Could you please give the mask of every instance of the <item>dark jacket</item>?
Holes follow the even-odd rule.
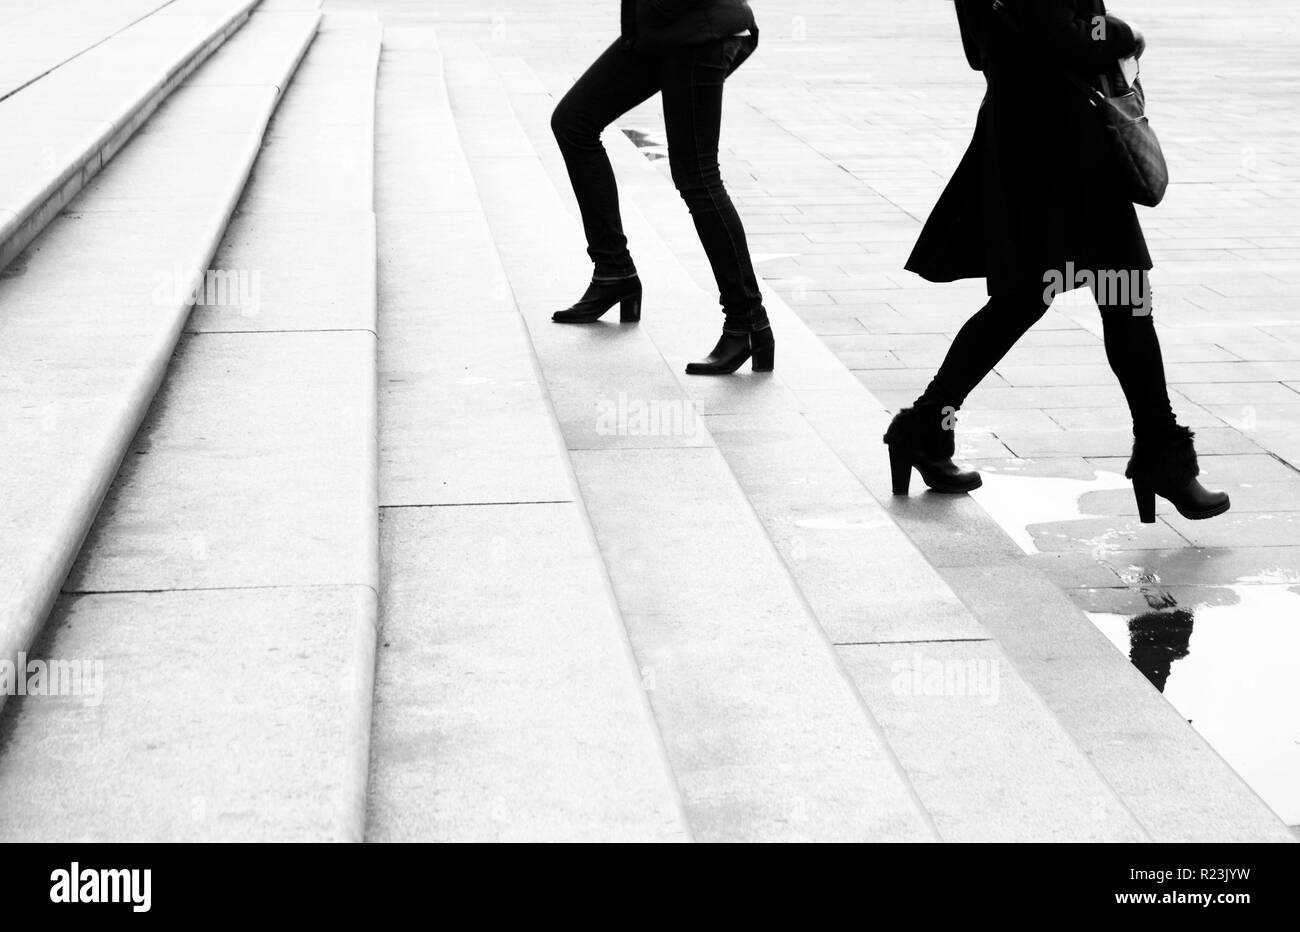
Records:
[[[757,31],[754,15],[746,0],[621,0],[621,18],[622,38],[630,49],[646,52],[666,52],[699,45],[733,36],[746,30]]]
[[[1044,272],[1068,268],[1118,270],[1151,269],[1150,256],[1132,203],[1126,196],[1097,117],[1079,89],[1062,76],[1065,67],[1094,84],[1098,74],[1114,71],[1118,59],[1134,54],[1137,44],[1132,28],[1106,12],[1102,0],[1003,0],[1019,26],[1015,30],[993,7],[993,0],[955,0],[967,61],[987,77],[987,93],[980,108],[973,141],[927,221],[906,268],[932,281],[986,277],[990,294],[1042,279]]]

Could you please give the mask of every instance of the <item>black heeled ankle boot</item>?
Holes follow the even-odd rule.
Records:
[[[555,312],[551,320],[561,323],[594,323],[616,304],[620,304],[620,323],[634,323],[639,321],[641,316],[642,286],[638,276],[634,274],[628,277],[610,279],[594,278],[579,302],[568,309]]]
[[[1125,475],[1132,480],[1141,523],[1155,523],[1155,499],[1157,495],[1169,501],[1183,517],[1192,520],[1203,520],[1223,514],[1230,509],[1230,497],[1224,492],[1206,490],[1198,480],[1199,467],[1193,443],[1194,433],[1186,427],[1176,427],[1160,434],[1135,437],[1132,454]]]
[[[936,405],[925,404],[903,409],[895,416],[883,438],[889,448],[893,493],[897,495],[908,495],[912,469],[916,468],[927,486],[935,492],[955,494],[969,492],[983,485],[979,472],[959,469],[952,461],[955,450],[955,432],[947,422],[952,413]]]
[[[700,375],[728,375],[736,372],[745,361],[752,358],[752,370],[756,372],[769,372],[774,370],[774,338],[770,326],[758,331],[737,333],[724,330],[718,343],[705,360],[688,364],[685,370],[687,374]]]

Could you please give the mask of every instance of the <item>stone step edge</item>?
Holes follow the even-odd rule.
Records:
[[[96,48],[158,12],[162,8],[170,4],[173,0],[155,0],[156,6],[136,19],[124,24],[114,32],[97,40],[63,59],[55,63],[45,70],[0,95],[0,103],[18,93],[73,61],[90,52]]]
[[[365,842],[371,755],[371,742],[378,644],[381,635],[379,529],[379,442],[378,281],[375,277],[376,292],[371,296],[371,348],[367,358],[370,392],[360,405],[363,411],[361,428],[368,444],[366,488],[369,494],[373,518],[368,560],[375,586],[370,588],[364,607],[367,618],[360,619],[353,629],[358,639],[353,652],[356,663],[348,688],[355,698],[346,730],[349,736],[344,745],[353,751],[349,769],[353,782],[344,791],[345,811],[340,814],[346,840],[358,843]],[[373,55],[367,55],[368,113],[366,132],[369,140],[370,174],[369,210],[373,225],[375,220],[374,179],[378,78],[382,49],[383,24],[377,13],[344,11],[324,14],[320,19],[321,26],[366,36],[373,45]],[[373,258],[377,266],[377,251]]]
[[[15,585],[12,617],[0,619],[0,658],[12,658],[32,644],[43,626],[125,456],[161,384],[191,309],[183,300],[170,310],[172,320],[166,338],[157,346],[132,384],[124,386],[122,411],[109,440],[94,451],[92,469],[93,485],[75,491],[76,507],[68,525],[56,542],[44,575],[37,579],[21,580]],[[256,160],[257,152],[251,148],[242,167],[243,182],[229,196],[221,221],[213,226],[213,234],[206,249],[208,265],[216,254]],[[264,133],[283,94],[282,90],[265,111]],[[303,56],[301,51],[291,63],[281,87],[287,85]],[[310,29],[304,31],[308,40],[303,46],[304,53],[319,26],[319,16]],[[8,696],[0,692],[0,709]]]
[[[37,198],[16,212],[6,211],[0,218],[0,271],[16,258],[126,144],[159,106],[232,36],[246,24],[260,0],[248,0],[245,4],[199,47],[190,50],[169,71],[168,75],[128,111],[124,113],[69,163],[59,166],[51,184]],[[114,37],[130,32],[128,27]],[[147,16],[137,22],[147,21]]]

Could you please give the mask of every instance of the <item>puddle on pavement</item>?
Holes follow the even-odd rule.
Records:
[[[1300,647],[1300,568],[1263,567],[1228,586],[1177,587],[1178,598],[1195,600],[1180,605],[1172,594],[1149,590],[1145,584],[1160,581],[1156,573],[1134,565],[1124,576],[1154,602],[1150,611],[1129,617],[1110,613],[1089,613],[1089,617],[1239,774],[1290,825],[1300,825],[1300,679],[1295,670]],[[1099,471],[1090,479],[1014,475],[1018,463],[1012,461],[995,472],[984,470],[984,487],[971,495],[1027,554],[1039,553],[1029,529],[1035,525],[1103,517],[1084,511],[1080,504],[1087,493],[1131,488],[1119,473]]]
[[[1029,530],[1030,526],[1105,516],[1084,512],[1079,505],[1084,495],[1090,493],[1132,488],[1122,474],[1098,470],[1090,480],[1008,474],[1018,466],[1013,461],[999,467],[1004,472],[994,472],[982,468],[983,487],[970,494],[1027,555],[1040,553]]]
[[[1206,601],[1173,606],[1131,617],[1105,613],[1089,613],[1091,620],[1147,677],[1214,748],[1289,825],[1300,825],[1300,679],[1296,675],[1296,658],[1300,656],[1300,587],[1277,585],[1240,585],[1207,591]],[[1226,591],[1236,599],[1218,598]]]

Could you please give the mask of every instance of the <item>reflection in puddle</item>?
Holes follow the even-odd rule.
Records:
[[[1300,587],[1273,585],[1243,585],[1206,592],[1207,599],[1129,618],[1109,613],[1089,613],[1096,626],[1133,662],[1260,796],[1290,825],[1300,824],[1300,680],[1294,671],[1300,652]]]
[[[980,505],[1027,554],[1040,553],[1029,530],[1031,526],[1102,516],[1085,513],[1079,506],[1083,496],[1089,493],[1132,488],[1122,474],[1099,470],[1093,479],[1087,480],[1065,478],[1008,475],[982,470],[983,486],[970,494]]]
[[[1161,579],[1153,567],[1130,566],[1122,574],[1125,582],[1141,590],[1151,610],[1130,617],[1106,613],[1088,613],[1095,624],[1242,777],[1290,826],[1300,824],[1300,679],[1295,672],[1300,649],[1300,567],[1263,566],[1229,586],[1179,587],[1177,596],[1150,585]],[[996,472],[984,470],[984,487],[970,494],[1027,555],[1040,553],[1029,530],[1033,526],[1102,517],[1083,510],[1084,495],[1131,488],[1119,473],[1100,471],[1087,479],[1007,474],[1032,465],[1013,460]],[[1205,553],[1188,548],[1182,569],[1209,558]],[[1089,542],[1080,540],[1079,549],[1089,550]]]
[[[1130,660],[1159,691],[1164,692],[1173,662],[1188,657],[1194,619],[1193,614],[1183,608],[1171,611],[1150,612],[1128,620]]]

